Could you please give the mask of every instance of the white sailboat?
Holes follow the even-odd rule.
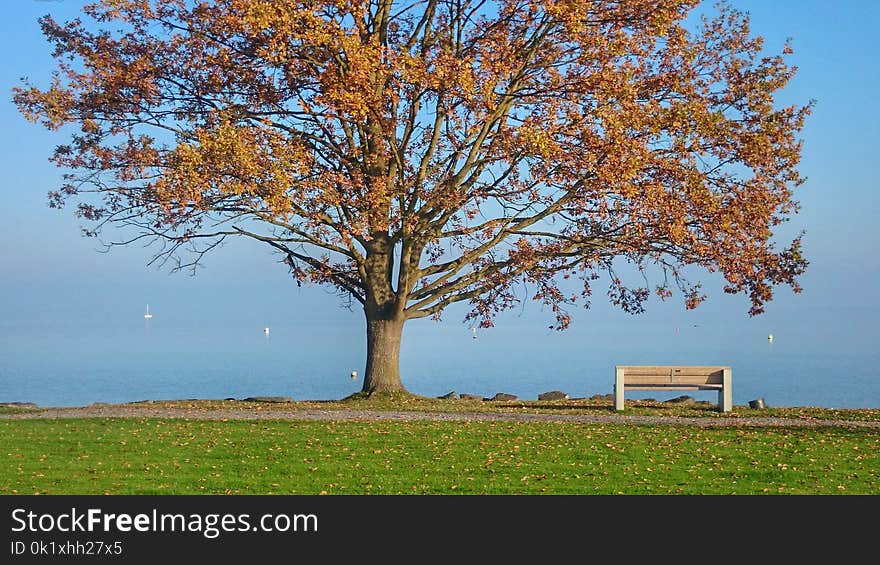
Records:
[[[153,317],[151,313],[149,311],[149,306],[147,303],[146,308],[146,310],[144,316],[145,319],[148,320],[152,318]]]

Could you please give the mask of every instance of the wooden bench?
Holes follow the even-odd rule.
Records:
[[[718,390],[718,407],[721,412],[728,412],[732,410],[732,369],[727,366],[641,366],[619,365],[615,367],[614,393],[616,410],[624,410],[624,391],[632,390]]]

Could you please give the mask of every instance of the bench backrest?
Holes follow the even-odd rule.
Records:
[[[723,384],[724,370],[730,368],[722,366],[615,366],[618,371],[622,370],[625,384],[654,385],[680,384],[684,385]]]

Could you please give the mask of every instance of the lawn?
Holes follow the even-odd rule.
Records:
[[[541,422],[504,422],[394,421],[202,420],[133,418],[0,420],[0,493],[9,494],[618,494],[880,494],[880,430],[845,426],[812,427],[703,427],[681,425],[585,424]]]

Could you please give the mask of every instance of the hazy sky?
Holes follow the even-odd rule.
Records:
[[[61,21],[74,17],[83,2],[19,0],[5,4],[0,29],[3,56],[0,109],[0,176],[0,343],[9,333],[49,331],[75,332],[88,327],[117,328],[141,321],[146,302],[158,320],[185,326],[195,320],[207,325],[286,326],[293,331],[312,332],[316,326],[339,338],[332,346],[362,347],[363,314],[338,308],[338,300],[321,288],[296,288],[272,252],[254,242],[235,243],[212,254],[196,278],[145,266],[151,251],[137,246],[99,254],[95,241],[79,236],[78,223],[70,210],[58,211],[46,207],[46,192],[59,184],[60,172],[46,160],[54,146],[67,139],[25,121],[11,102],[11,89],[26,75],[37,85],[45,85],[53,64],[35,19],[49,12]],[[768,52],[776,53],[790,36],[796,54],[789,60],[801,69],[780,100],[781,104],[817,102],[805,129],[802,171],[808,180],[797,193],[804,209],[783,229],[789,235],[805,229],[805,252],[811,264],[803,280],[804,293],[797,296],[782,288],[764,315],[749,319],[747,298],[719,294],[720,280],[705,277],[710,299],[695,311],[686,313],[679,297],[667,304],[650,303],[648,314],[635,318],[606,306],[598,291],[591,311],[576,310],[571,339],[606,333],[624,336],[650,328],[715,327],[731,334],[799,336],[807,347],[830,342],[875,348],[877,307],[880,196],[876,172],[880,114],[877,110],[880,71],[874,34],[880,27],[880,3],[872,1],[766,0],[731,3],[751,13],[754,32],[765,36]],[[552,340],[545,327],[553,320],[536,303],[529,303],[497,320],[505,339],[533,343],[535,338]],[[462,309],[452,309],[438,327],[423,319],[408,326],[406,348],[430,348],[433,340],[469,332],[462,322]]]

